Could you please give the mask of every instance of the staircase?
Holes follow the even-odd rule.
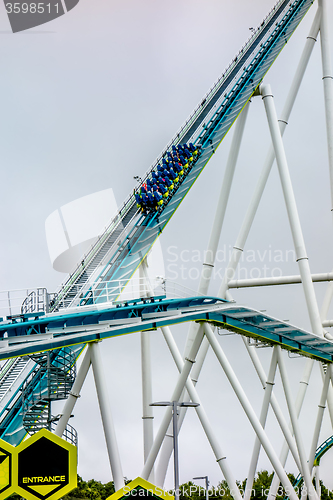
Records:
[[[51,415],[51,403],[68,397],[75,379],[76,373],[75,365],[76,357],[74,352],[69,348],[64,348],[44,353],[39,353],[30,357],[36,363],[36,367],[30,374],[23,384],[22,393],[23,426],[26,432],[31,435],[43,428],[53,430],[54,424],[59,418]],[[76,432],[70,425],[65,434],[71,435],[75,445],[77,440]]]
[[[5,364],[2,369],[0,373],[0,378],[1,382],[0,387],[0,405],[2,400],[6,395],[9,391],[11,391],[17,379],[22,372],[25,367],[27,363],[27,357],[21,357],[19,358],[9,359]]]
[[[101,267],[107,265],[113,255],[117,253],[121,245],[126,239],[134,225],[139,214],[134,197],[132,197],[127,205],[125,204],[126,209],[121,210],[115,219],[111,223],[109,227],[101,237],[97,241],[85,258],[55,296],[54,300],[50,302],[50,311],[54,312],[62,308],[77,305],[82,305],[80,299],[88,292],[90,287],[98,278],[98,272]]]

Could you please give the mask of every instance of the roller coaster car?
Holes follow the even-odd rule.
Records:
[[[152,172],[152,180],[148,176],[147,184],[143,184],[138,192],[134,192],[136,198],[137,206],[143,214],[150,217],[156,213],[160,214],[169,202],[191,170],[201,154],[202,145],[193,145],[193,143],[183,145],[173,146],[172,154],[168,151],[168,162],[164,157],[162,161],[163,166],[159,165],[156,172],[160,172],[161,176],[164,175],[166,192],[161,194],[162,198],[157,201],[147,200],[146,191],[146,185],[150,184],[157,179],[155,171]],[[172,165],[169,172],[167,171],[168,167],[168,163],[173,161],[176,161]],[[144,188],[144,192],[142,194],[142,188]]]

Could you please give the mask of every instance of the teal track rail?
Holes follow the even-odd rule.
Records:
[[[328,363],[333,363],[333,342],[267,315],[259,311],[228,302],[218,298],[206,296],[172,299],[160,296],[112,304],[98,304],[69,309],[45,315],[23,315],[0,325],[0,336],[7,336],[0,342],[0,359],[21,355],[30,355],[35,352],[84,344],[85,343],[147,330],[155,330],[160,327],[192,321],[199,322],[208,322],[216,326],[248,337],[266,345],[279,345],[285,350]]]
[[[318,447],[316,451],[314,465],[318,466],[323,455],[330,450],[333,446],[333,435],[326,440]],[[293,486],[296,490],[299,489],[300,486],[303,481],[303,477],[300,473],[295,480]],[[289,500],[289,497],[285,497],[284,500]]]
[[[323,455],[333,447],[333,436],[331,436],[318,447],[316,451],[315,460],[314,464],[318,466]]]

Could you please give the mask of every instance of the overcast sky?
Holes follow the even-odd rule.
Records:
[[[119,205],[134,188],[133,176],[143,174],[250,35],[249,28],[257,26],[274,4],[267,0],[120,0],[81,0],[73,10],[53,22],[25,32],[12,35],[4,6],[0,3],[0,105],[1,195],[0,227],[2,242],[0,253],[1,290],[40,286],[54,292],[66,276],[52,270],[46,244],[44,222],[55,209],[80,197],[112,186]],[[329,272],[332,268],[332,226],[319,42],[315,49],[285,137],[285,145],[312,273]],[[231,130],[168,225],[161,239],[167,276],[196,291],[203,253],[207,245],[232,135]],[[103,358],[124,473],[129,478],[137,478],[142,468],[140,357],[140,338],[138,334],[103,342]],[[277,170],[274,166],[245,250],[239,277],[299,273],[292,252],[293,246]],[[210,352],[197,387],[204,406],[236,478],[242,479],[247,476],[254,435],[214,356]],[[257,96],[252,102],[220,244],[219,261],[210,293],[216,295],[229,250],[234,244],[269,144],[269,135],[262,102]],[[90,373],[71,421],[79,432],[79,473],[86,479],[93,478],[105,482],[111,479],[93,380]],[[233,291],[235,300],[307,329],[309,322],[301,286]],[[180,436],[180,479],[182,483],[196,476],[207,475],[215,486],[222,476],[194,412],[190,410]],[[264,80],[272,86],[278,113],[282,107],[316,9],[316,2]],[[258,415],[263,394],[241,339],[233,334],[220,340]],[[152,333],[153,391],[154,400],[170,400],[177,373],[160,333]],[[309,451],[321,386],[318,366],[315,366],[301,418],[305,449]],[[301,358],[289,360],[285,355],[295,396],[304,364]],[[283,440],[271,415],[268,420],[268,433],[278,453]],[[332,451],[322,461],[324,482],[332,488]],[[178,345],[183,349],[188,327],[173,329]],[[271,349],[258,351],[266,370],[269,364]],[[320,441],[333,434],[326,415]],[[318,304],[322,303],[326,284],[316,285]],[[272,470],[267,458],[261,453],[260,467]],[[155,409],[156,430],[165,410]],[[329,27],[332,41],[333,13],[330,5]],[[287,471],[296,472],[294,462],[288,460]],[[166,486],[172,488],[173,476],[170,470]],[[78,215],[78,224],[84,223],[85,211]],[[275,387],[278,397],[282,396],[280,382]]]

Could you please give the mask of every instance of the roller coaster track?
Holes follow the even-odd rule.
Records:
[[[333,447],[333,436],[332,436],[327,439],[317,448],[315,456],[314,465],[315,466],[319,466],[322,456],[327,452]],[[303,478],[301,474],[299,474],[295,480],[293,484],[294,489],[297,491],[302,483],[303,482]],[[289,497],[285,497],[285,499],[283,500],[289,500]]]
[[[92,303],[92,295],[96,304],[105,301],[106,282],[118,280],[126,284],[163,230],[247,102],[256,90],[262,79],[312,4],[314,0],[279,0],[233,60],[227,69],[204,97],[185,123],[167,145],[145,175],[143,181],[147,179],[166,153],[176,144],[191,142],[201,145],[201,153],[200,157],[161,213],[143,215],[138,211],[134,195],[130,195],[104,232],[59,290],[50,306],[50,312],[57,312],[64,308]],[[5,389],[0,404],[6,403],[0,412],[0,427],[5,420],[7,425],[0,436],[17,444],[23,438],[22,419],[18,410],[21,401],[22,379],[34,370],[35,364],[31,361],[24,364],[20,360],[7,362],[0,377],[2,384],[7,380],[11,385],[11,394]],[[120,292],[115,292],[113,296],[108,294],[108,300],[114,300]]]
[[[55,313],[27,317],[23,315],[0,326],[0,336],[6,332],[7,337],[0,342],[0,359],[21,355],[31,355],[36,352],[78,345],[107,338],[148,330],[155,330],[160,327],[192,321],[199,322],[208,322],[218,327],[250,338],[252,343],[263,345],[279,345],[286,350],[327,363],[333,363],[333,342],[267,315],[262,312],[242,306],[214,297],[203,296],[171,299],[161,296],[154,296],[149,298],[120,302],[113,304],[107,303],[65,309]]]

